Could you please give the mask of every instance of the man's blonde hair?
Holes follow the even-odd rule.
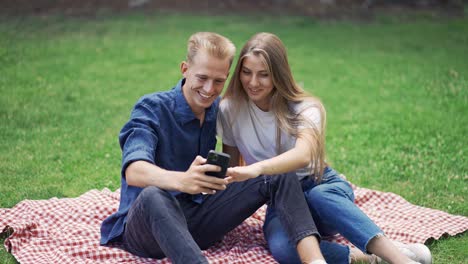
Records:
[[[191,63],[199,50],[204,50],[210,55],[223,60],[225,59],[229,59],[229,65],[231,65],[236,51],[235,46],[229,39],[216,33],[210,32],[197,32],[190,37],[188,41],[187,56],[187,62]]]

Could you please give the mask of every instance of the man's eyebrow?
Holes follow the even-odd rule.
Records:
[[[226,81],[228,79],[225,77],[213,77],[213,79],[222,81]],[[196,77],[205,78],[209,78],[209,76],[205,74],[195,74]]]

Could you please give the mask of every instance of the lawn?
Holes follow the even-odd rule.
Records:
[[[53,16],[33,17],[4,17],[0,19],[0,208],[10,208],[23,199],[47,199],[53,197],[75,197],[91,189],[119,188],[120,154],[117,137],[120,129],[129,116],[132,106],[141,95],[170,88],[180,79],[179,64],[184,59],[187,39],[195,31],[216,31],[232,39],[239,48],[254,32],[265,31],[276,33],[287,46],[295,78],[309,91],[322,99],[327,110],[327,149],[329,162],[359,186],[398,193],[414,204],[438,209],[454,214],[468,216],[468,206],[465,200],[468,195],[468,18],[400,17],[381,16],[372,22],[329,22],[300,17],[246,16],[203,16],[158,13],[148,14],[99,15],[91,18]],[[468,263],[468,237],[466,233],[453,238],[446,238],[430,244],[435,263]],[[0,247],[0,263],[15,263],[14,258]]]

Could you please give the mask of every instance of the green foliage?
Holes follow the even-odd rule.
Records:
[[[327,141],[328,161],[357,185],[400,194],[412,203],[461,215],[468,215],[467,197],[468,109],[468,22],[467,18],[442,21],[423,19],[402,22],[394,19],[381,19],[369,24],[342,22],[320,22],[300,17],[241,16],[218,17],[165,14],[142,15],[129,14],[116,17],[100,16],[92,19],[52,17],[2,18],[0,25],[0,201],[0,207],[9,208],[24,199],[47,199],[53,197],[75,197],[91,189],[109,188],[113,191],[119,187],[120,153],[117,136],[133,105],[141,95],[172,87],[180,77],[179,64],[184,59],[187,39],[194,31],[217,31],[232,39],[239,48],[254,32],[265,31],[276,33],[287,46],[295,78],[309,91],[322,99],[327,109]],[[467,263],[467,235],[460,236],[431,243],[435,263]],[[0,248],[0,263],[14,263],[13,257]]]

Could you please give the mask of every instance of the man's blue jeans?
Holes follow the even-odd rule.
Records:
[[[367,245],[370,240],[383,232],[371,219],[354,204],[354,194],[350,184],[340,177],[337,172],[332,169],[327,167],[324,173],[322,182],[318,185],[312,180],[308,178],[302,180],[302,188],[310,210],[319,231],[322,237],[332,236],[338,233],[342,235],[362,251],[366,252]],[[276,210],[272,207],[268,207],[264,227],[264,234],[269,246],[270,251],[276,260],[281,263],[301,263],[296,250],[290,243],[278,218]],[[326,241],[321,241],[320,246],[327,263],[340,264],[346,264],[350,263],[350,252],[348,247],[339,244]]]
[[[275,208],[277,217],[284,228],[285,233],[294,246],[303,238],[310,235],[319,236],[303,195],[300,183],[295,174],[285,174],[272,176],[262,176],[242,182],[229,184],[227,190],[219,191],[213,195],[206,195],[202,204],[194,202],[190,194],[180,194],[174,197],[169,192],[156,187],[146,187],[139,195],[130,209],[123,237],[123,244],[126,250],[138,256],[157,258],[169,257],[173,263],[208,263],[200,249],[205,249],[222,239],[224,235],[239,225],[264,204],[268,202],[271,208]]]

